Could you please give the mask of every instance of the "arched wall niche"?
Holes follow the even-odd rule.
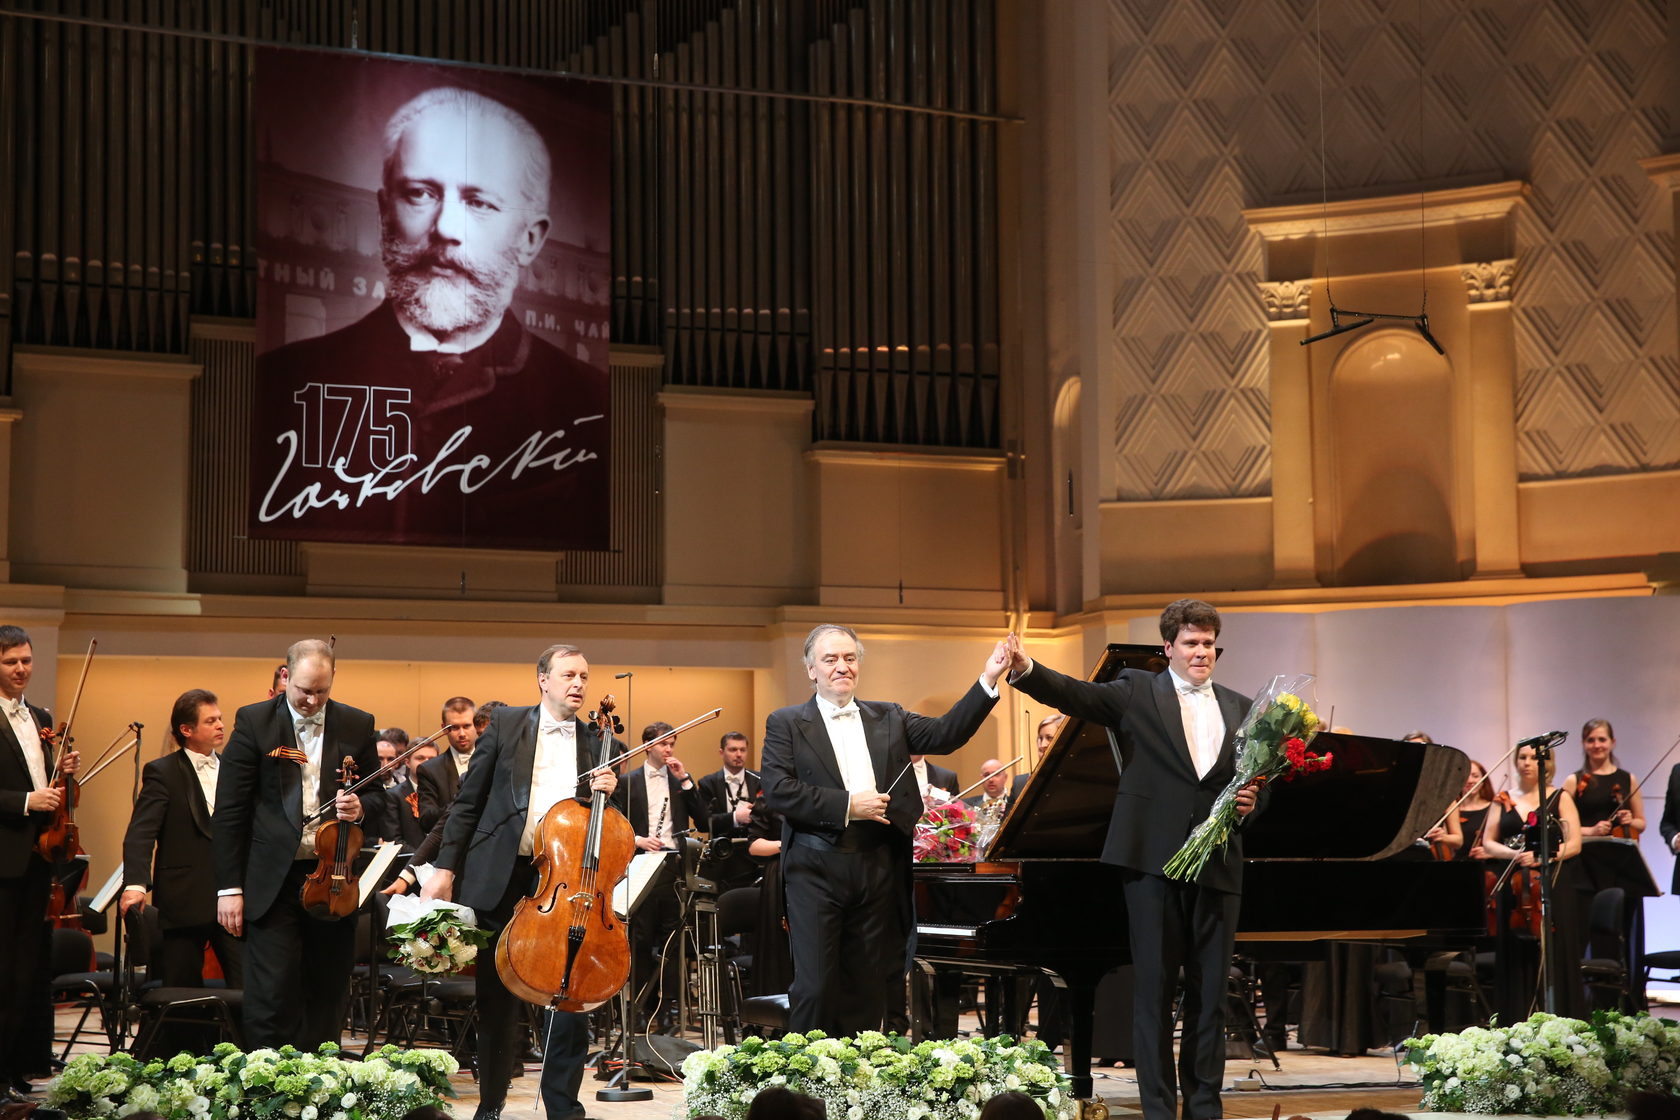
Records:
[[[1331,580],[1339,586],[1362,586],[1438,582],[1462,579],[1458,542],[1456,430],[1452,365],[1411,330],[1382,330],[1351,343],[1338,355],[1329,377],[1327,449],[1331,457]]]

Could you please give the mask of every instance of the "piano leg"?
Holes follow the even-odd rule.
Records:
[[[1069,983],[1066,990],[1069,1012],[1071,1038],[1064,1053],[1074,1098],[1082,1100],[1094,1098],[1094,1082],[1091,1072],[1094,1008],[1096,979],[1086,983]]]

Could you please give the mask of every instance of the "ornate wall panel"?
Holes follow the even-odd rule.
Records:
[[[1335,3],[1109,0],[1110,123],[1114,354],[1122,404],[1114,421],[1119,499],[1243,496],[1268,493],[1270,482],[1262,310],[1253,298],[1259,255],[1236,210],[1317,198],[1320,187],[1318,18],[1322,17],[1323,124],[1331,195],[1396,193],[1428,183],[1528,179],[1536,196],[1519,229],[1523,276],[1514,293],[1519,358],[1518,422],[1524,478],[1680,466],[1680,374],[1675,349],[1673,248],[1660,195],[1635,160],[1658,153],[1676,107],[1667,7],[1661,0],[1618,0],[1594,5],[1508,0],[1425,0],[1420,6],[1356,0]],[[1357,261],[1331,260],[1332,272],[1357,272]]]

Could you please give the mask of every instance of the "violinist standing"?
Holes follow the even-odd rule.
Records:
[[[145,764],[140,790],[122,846],[126,883],[118,908],[125,914],[151,892],[161,921],[163,941],[157,964],[164,987],[202,987],[205,945],[213,947],[229,988],[243,988],[243,944],[218,923],[214,871],[212,815],[221,771],[219,752],[225,737],[224,719],[215,694],[194,688],[180,695],[172,706],[170,732],[179,750]]]
[[[31,1089],[27,1077],[49,1073],[51,1056],[50,951],[51,928],[46,921],[51,887],[51,867],[35,849],[36,838],[51,813],[62,807],[65,790],[52,784],[53,754],[40,733],[53,725],[49,711],[28,703],[24,696],[33,674],[33,651],[28,634],[20,626],[0,625],[0,769],[0,961],[4,961],[8,979],[0,985],[0,1100],[18,1100]],[[76,773],[80,755],[68,750],[59,761],[59,770],[68,776]]]
[[[498,707],[475,749],[474,760],[447,815],[435,872],[422,890],[422,897],[456,901],[475,910],[479,925],[500,937],[516,906],[537,885],[537,869],[532,861],[537,829],[548,809],[566,796],[588,801],[593,789],[615,794],[619,781],[610,768],[587,780],[585,773],[602,762],[597,731],[576,717],[586,699],[589,665],[577,647],[556,644],[543,652],[536,663],[540,703],[531,707]],[[516,1025],[522,1016],[520,1000],[508,991],[494,963],[495,941],[479,953],[477,975],[479,1104],[475,1120],[496,1120],[502,1110],[516,1059]],[[588,1040],[588,1022],[585,1014],[550,1011],[544,1025],[541,1093],[548,1120],[578,1120],[586,1114],[578,1098]]]
[[[221,764],[213,822],[219,923],[232,934],[246,937],[244,1016],[245,1042],[251,1048],[293,1045],[306,1052],[341,1038],[354,955],[355,918],[321,920],[307,914],[300,900],[301,885],[317,865],[314,817],[320,808],[332,808],[338,821],[357,822],[385,795],[376,785],[363,797],[339,791],[338,772],[343,757],[351,756],[361,777],[379,769],[373,715],[331,699],[336,664],[329,643],[309,638],[289,647],[280,695],[240,709]]]
[[[1613,729],[1608,719],[1591,719],[1584,724],[1581,734],[1583,756],[1581,769],[1566,778],[1563,787],[1574,798],[1579,814],[1583,837],[1619,835],[1636,840],[1646,827],[1641,791],[1637,779],[1618,764],[1614,754],[1615,741]]]
[[[1507,864],[1515,864],[1498,900],[1499,940],[1497,951],[1495,1004],[1502,1022],[1517,1022],[1543,1007],[1536,988],[1538,941],[1536,933],[1541,927],[1538,884],[1540,825],[1542,816],[1551,819],[1555,850],[1550,856],[1553,936],[1546,943],[1547,965],[1555,980],[1559,1004],[1554,1010],[1560,1016],[1584,1018],[1587,1004],[1578,966],[1583,954],[1580,881],[1581,824],[1572,795],[1551,785],[1552,767],[1549,762],[1544,773],[1534,747],[1519,747],[1514,760],[1517,779],[1515,788],[1501,793],[1487,812],[1482,848],[1501,874]]]

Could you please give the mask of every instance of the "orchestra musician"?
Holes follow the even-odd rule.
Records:
[[[1483,840],[1487,816],[1493,800],[1491,780],[1482,764],[1471,759],[1469,773],[1466,778],[1456,815],[1465,842],[1457,852],[1455,858],[1479,860],[1486,856]]]
[[[1502,1022],[1518,1022],[1537,1009],[1538,936],[1544,922],[1540,909],[1539,857],[1542,805],[1555,850],[1550,853],[1552,920],[1546,946],[1547,964],[1554,981],[1559,1003],[1554,1013],[1568,1017],[1586,1017],[1586,1003],[1579,977],[1579,963],[1583,955],[1580,876],[1581,826],[1574,799],[1567,791],[1551,786],[1553,763],[1548,758],[1544,775],[1535,748],[1523,745],[1515,754],[1516,788],[1502,792],[1487,812],[1482,844],[1487,857],[1511,872],[1497,899],[1498,936],[1495,1004]]]
[[[1101,860],[1121,867],[1134,977],[1135,1060],[1145,1120],[1175,1120],[1180,1082],[1183,1086],[1185,1118],[1200,1120],[1221,1116],[1219,1085],[1225,1059],[1224,1014],[1242,880],[1241,828],[1209,861],[1195,883],[1167,878],[1163,869],[1235,774],[1235,733],[1249,707],[1249,698],[1212,681],[1221,622],[1217,609],[1200,600],[1182,599],[1166,606],[1158,623],[1169,668],[1157,674],[1125,668],[1112,682],[1080,681],[1033,662],[1014,634],[1008,640],[1012,686],[1037,701],[1108,728],[1117,738],[1124,762]],[[1184,1036],[1176,1078],[1173,1065],[1173,998],[1182,966]],[[1257,808],[1258,790],[1251,783],[1237,794],[1237,812],[1245,818]]]
[[[423,840],[425,833],[420,824],[418,795],[409,766],[405,764],[397,767],[381,781],[385,794],[378,814],[372,814],[371,804],[367,841],[397,840],[405,850],[411,851]],[[382,767],[390,765],[410,742],[408,734],[401,727],[389,727],[380,731],[376,747]]]
[[[213,950],[229,988],[242,988],[243,944],[218,923],[214,870],[212,817],[221,770],[219,750],[225,740],[224,720],[215,695],[200,688],[181,693],[172,706],[169,731],[179,749],[144,765],[141,788],[123,842],[123,861],[127,882],[118,905],[123,914],[152,894],[162,928],[162,943],[155,965],[165,987],[202,987],[205,946]]]
[[[638,848],[644,852],[677,851],[676,837],[689,829],[692,822],[705,823],[705,812],[695,780],[675,753],[677,740],[664,737],[673,729],[670,723],[657,721],[642,728],[640,742],[650,744],[641,763],[624,776],[626,814],[633,829]],[[681,922],[681,909],[675,889],[656,888],[636,911],[631,922],[635,944],[632,990],[646,989],[643,1012],[660,1011],[660,1029],[668,1028],[671,1011],[658,1009],[661,995],[672,1002],[682,979],[678,970],[681,957],[669,940]],[[649,983],[657,960],[663,960],[662,992]]]
[[[20,1101],[31,1089],[29,1077],[47,1075],[51,1062],[52,1018],[49,969],[51,928],[47,920],[52,868],[35,849],[36,838],[51,813],[63,805],[64,789],[52,783],[54,757],[41,732],[52,730],[51,714],[25,698],[34,668],[32,644],[26,631],[14,625],[0,625],[0,705],[6,717],[0,721],[0,955],[9,976],[0,986],[0,1101]],[[59,771],[72,776],[79,767],[79,753],[68,749],[59,760]]]
[[[788,936],[781,863],[783,823],[781,817],[768,809],[765,797],[762,792],[752,801],[747,850],[750,858],[762,869],[758,916],[752,948],[753,962],[748,978],[751,989],[749,995],[773,995],[786,993],[791,985],[793,962]]]
[[[442,722],[447,728],[447,748],[436,757],[416,767],[416,784],[419,795],[419,819],[422,831],[429,831],[456,796],[469,764],[479,735],[479,727],[476,721],[477,710],[472,700],[464,696],[457,696],[444,701],[441,713]]]
[[[245,1042],[252,1048],[292,1045],[310,1052],[326,1041],[340,1041],[354,956],[355,918],[324,920],[308,915],[300,899],[302,884],[317,865],[314,818],[319,808],[329,808],[340,822],[358,822],[385,792],[375,787],[363,797],[341,791],[338,773],[343,757],[352,757],[359,775],[373,774],[379,767],[373,715],[331,699],[336,661],[328,642],[307,638],[288,648],[281,692],[276,697],[240,708],[223,756],[212,818],[219,922],[230,934],[246,937],[244,1015]]]
[[[1441,822],[1433,826],[1422,838],[1436,858],[1446,860],[1461,858],[1467,850],[1462,818],[1457,811],[1446,813]],[[1426,732],[1419,730],[1410,732],[1400,738],[1400,742],[1417,742],[1434,744],[1435,740]],[[1471,787],[1467,782],[1462,792],[1467,792]]]
[[[911,754],[950,754],[975,734],[997,701],[997,681],[1007,664],[1004,642],[998,642],[977,680],[944,716],[933,718],[906,711],[897,704],[855,699],[864,650],[854,630],[833,623],[816,626],[805,639],[802,658],[816,694],[803,703],[779,709],[768,717],[761,760],[768,809],[784,815],[782,862],[794,973],[790,994],[790,1029],[801,1032],[818,1027],[835,1036],[880,1029],[890,1004],[901,1005],[912,931],[911,835],[923,809],[915,784],[907,777]]]
[[[719,769],[700,777],[697,782],[706,831],[713,840],[726,836],[735,841],[728,856],[714,876],[722,890],[749,885],[759,877],[758,866],[747,852],[747,841],[754,803],[762,791],[761,779],[746,766],[750,746],[747,736],[739,731],[730,731],[720,738],[719,753],[722,764]]]
[[[590,779],[586,772],[602,762],[600,736],[578,714],[585,701],[589,675],[588,662],[576,647],[557,643],[537,658],[538,705],[498,707],[474,751],[475,759],[447,816],[435,872],[422,889],[422,897],[457,901],[476,910],[480,925],[500,937],[517,903],[537,886],[537,869],[532,859],[538,825],[551,807],[566,796],[589,801],[592,789],[607,792],[622,806],[617,775],[609,767]],[[478,1049],[480,1102],[474,1120],[498,1120],[519,1054],[515,1044],[517,1023],[523,1019],[520,1000],[509,992],[494,965],[495,941],[481,952],[475,983],[480,1020]],[[580,1120],[586,1114],[578,1099],[588,1041],[588,1017],[582,1013],[550,1011],[544,1026],[541,1096],[549,1120]]]
[[[1583,757],[1581,768],[1566,778],[1563,788],[1573,796],[1579,814],[1583,838],[1619,835],[1636,840],[1646,827],[1641,791],[1637,778],[1619,766],[1614,753],[1615,742],[1612,724],[1606,719],[1596,718],[1586,721],[1581,732]]]

